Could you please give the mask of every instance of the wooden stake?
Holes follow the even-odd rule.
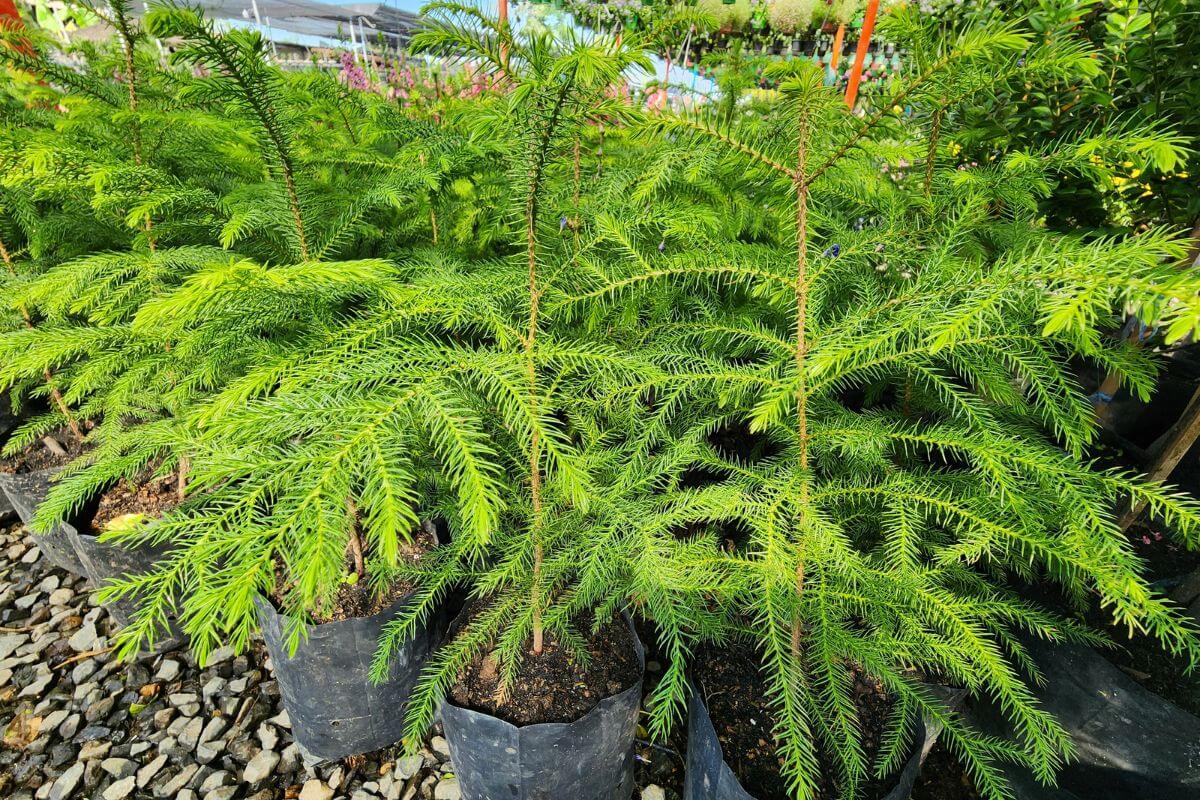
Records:
[[[878,12],[879,0],[869,0],[865,14],[863,26],[857,46],[855,60],[850,73],[846,94],[846,102],[852,112],[856,104],[862,72]]]
[[[1147,468],[1146,477],[1156,483],[1164,482],[1200,436],[1200,388],[1198,388],[1180,418],[1152,448],[1158,452],[1153,461]],[[1119,523],[1123,531],[1136,522],[1145,506],[1145,502],[1138,502],[1131,505],[1122,516]]]

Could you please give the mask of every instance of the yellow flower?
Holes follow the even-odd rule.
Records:
[[[1142,174],[1142,170],[1138,169],[1133,169],[1130,174],[1130,178],[1135,179]]]
[[[1183,172],[1178,173],[1177,177],[1181,178],[1185,178],[1189,177],[1189,173],[1185,171]]]
[[[1133,162],[1127,160],[1127,161],[1122,162],[1122,167],[1127,168],[1129,168],[1133,166]]]
[[[1113,184],[1117,186],[1122,186],[1128,182],[1128,179],[1118,176],[1114,176],[1112,179]]]

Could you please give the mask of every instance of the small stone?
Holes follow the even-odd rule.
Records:
[[[430,742],[430,746],[434,753],[444,759],[450,758],[450,752],[447,740],[441,736],[434,736]]]
[[[173,706],[177,708],[187,705],[197,704],[200,701],[198,695],[194,693],[173,693],[168,696],[168,702]]]
[[[21,563],[26,564],[34,564],[40,559],[41,553],[37,548],[30,548],[21,559]]]
[[[85,761],[103,758],[107,755],[112,746],[112,742],[107,740],[95,740],[84,743],[79,752],[78,759]]]
[[[131,775],[120,779],[109,786],[102,794],[103,800],[123,800],[129,796],[134,790],[136,783],[136,778]]]
[[[190,720],[179,734],[178,739],[180,745],[188,751],[194,750],[199,742],[204,726],[203,719],[196,717]]]
[[[52,672],[39,677],[27,686],[19,693],[18,697],[41,697],[45,691],[53,681],[55,676]]]
[[[84,684],[99,668],[98,664],[93,660],[89,659],[79,663],[73,668],[71,676],[74,683],[78,686]]]
[[[641,790],[641,800],[665,800],[665,792],[663,788],[654,784],[650,784]]]
[[[211,652],[204,666],[206,669],[215,666],[222,664],[233,659],[235,655],[234,650],[228,647],[216,648]]]
[[[135,774],[137,767],[136,762],[129,759],[114,757],[104,759],[101,763],[101,768],[110,775],[119,780],[124,779]]]
[[[85,713],[85,719],[90,723],[101,721],[111,712],[115,705],[116,698],[110,696],[99,700],[89,706]]]
[[[75,634],[68,639],[68,645],[77,653],[87,652],[95,648],[97,642],[98,636],[94,623],[83,625]]]
[[[414,755],[398,759],[395,766],[395,771],[402,779],[406,780],[423,767],[424,763],[423,757],[419,755]]]
[[[129,753],[131,757],[135,757],[151,749],[153,745],[149,742],[145,741],[138,741],[131,744]]]
[[[273,727],[265,723],[260,725],[257,730],[257,737],[262,746],[266,750],[274,750],[278,742],[278,735]]]
[[[227,720],[222,717],[214,717],[205,726],[199,738],[199,743],[210,742],[219,739],[228,726]]]
[[[73,795],[83,776],[85,766],[83,762],[78,761],[60,775],[50,788],[48,796],[50,800],[63,800]]]
[[[247,763],[242,775],[243,782],[252,785],[260,783],[271,776],[280,761],[280,755],[265,748],[256,755]]]
[[[198,762],[202,764],[209,764],[219,756],[223,750],[223,742],[219,740],[212,742],[203,742],[198,745],[195,751],[195,757]]]
[[[166,765],[168,758],[166,755],[160,755],[137,771],[136,781],[138,788],[144,788],[158,773]]]
[[[70,739],[74,737],[83,721],[82,715],[75,713],[66,719],[59,727],[58,734],[64,739]]]
[[[50,594],[49,599],[50,604],[54,606],[66,606],[74,597],[74,593],[71,589],[63,587],[55,590]]]
[[[84,741],[93,741],[110,737],[112,733],[111,729],[105,726],[97,725],[89,725],[82,730],[78,735],[79,740]]]
[[[331,800],[334,795],[334,790],[329,787],[325,782],[317,779],[312,779],[305,782],[298,796],[298,800]]]
[[[191,764],[184,767],[176,774],[168,779],[157,784],[153,792],[156,797],[163,798],[174,798],[192,779],[201,767],[195,764]]]
[[[221,787],[234,783],[233,777],[227,772],[222,770],[218,770],[209,775],[201,784],[199,788],[201,796],[207,797],[209,793]]]
[[[202,794],[203,800],[232,800],[236,794],[239,788],[237,785],[226,786],[220,787],[206,794]]]
[[[462,793],[457,778],[445,778],[437,783],[434,790],[434,800],[462,800]]]
[[[290,730],[291,728],[290,718],[286,709],[284,709],[277,715],[269,719],[268,721],[277,727],[284,728]]]
[[[181,672],[181,666],[179,662],[172,659],[165,659],[160,666],[156,674],[156,679],[163,682],[170,682],[176,680]]]

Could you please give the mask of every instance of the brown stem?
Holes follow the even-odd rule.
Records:
[[[186,496],[187,478],[190,468],[190,462],[186,454],[179,457],[176,485],[176,491],[178,502],[183,502]]]
[[[309,253],[303,219],[291,164],[289,159],[281,159],[282,169],[284,175],[286,188],[289,199],[289,204],[299,241],[301,259],[306,262],[309,258]]]
[[[933,114],[925,167],[923,190],[926,199],[930,198],[940,132],[944,111],[940,103]]]
[[[128,19],[119,4],[113,4],[116,25],[121,35],[132,125],[131,134],[135,165],[141,166],[143,162],[142,139],[140,125],[137,117],[139,102],[136,84],[137,78],[135,63],[134,35]],[[143,228],[147,235],[148,248],[153,253],[157,246],[152,232],[153,226],[148,216],[144,221]]]
[[[366,573],[362,542],[359,530],[359,516],[357,506],[352,498],[347,498],[347,509],[350,520],[348,542],[348,548],[353,560],[355,573],[360,580],[365,577]]]
[[[539,426],[540,408],[536,362],[536,351],[541,290],[538,283],[536,240],[536,224],[538,209],[538,194],[545,166],[549,158],[551,138],[560,117],[570,87],[569,83],[564,83],[547,118],[542,137],[531,163],[525,213],[528,272],[528,289],[530,302],[528,331],[523,343],[526,362],[528,386],[528,400],[533,422],[530,444],[529,459],[532,515],[531,534],[533,542],[533,568],[530,595],[533,613],[532,651],[535,656],[543,653],[542,594],[543,547],[541,528],[542,524],[542,481],[540,451],[541,447]]]
[[[48,368],[43,371],[43,375],[50,392],[53,403],[66,420],[69,427],[76,439],[82,441],[84,434],[77,420],[62,396],[53,379],[52,373]],[[3,241],[0,239],[0,259],[2,259],[9,274],[15,277],[16,273],[15,266],[8,250]],[[22,303],[18,307],[27,328],[32,330],[35,326],[31,315],[26,307]]]
[[[542,508],[539,428],[537,422],[539,412],[538,387],[535,353],[539,316],[540,291],[537,282],[535,229],[537,208],[536,185],[527,199],[526,216],[526,228],[530,309],[527,335],[524,340],[530,409],[534,419],[529,452],[529,464],[531,480],[532,526],[534,556],[531,595],[533,611],[533,653],[539,656],[543,651],[543,634],[541,600],[541,577],[543,561],[543,552],[540,529]]]
[[[797,267],[794,286],[795,310],[795,338],[794,359],[796,374],[796,387],[795,396],[801,477],[801,491],[802,515],[805,511],[808,501],[809,437],[807,415],[807,396],[806,361],[808,348],[807,339],[807,305],[808,285],[807,262],[808,220],[808,183],[805,179],[807,168],[807,144],[808,124],[807,111],[802,111],[798,126],[797,162],[793,175],[796,197]],[[792,655],[798,658],[802,633],[800,615],[797,610],[792,629]],[[796,566],[796,586],[798,598],[802,594],[805,575],[804,562],[802,557]]]

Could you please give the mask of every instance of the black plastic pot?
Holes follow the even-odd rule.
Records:
[[[700,692],[693,686],[689,704],[688,743],[683,800],[758,800],[743,788],[732,770],[725,761],[717,735]],[[917,727],[912,751],[894,780],[892,787],[880,800],[907,800],[910,796],[925,754],[936,738],[937,732],[930,731],[919,718],[913,721]]]
[[[1139,685],[1101,655],[1083,645],[1051,644],[1029,638],[1025,643],[1048,682],[1035,690],[1043,709],[1053,714],[1068,733],[1075,747],[1075,758],[1057,774],[1057,788],[1042,787],[1024,767],[1008,766],[1005,771],[1017,800],[1091,800],[1095,798],[1121,798],[1153,800],[1196,800],[1200,795],[1200,719]],[[1005,733],[1011,726],[994,707],[982,704],[972,709],[972,721],[986,732]]]
[[[89,533],[75,532],[74,541],[85,573],[95,586],[102,586],[110,580],[128,575],[139,575],[150,571],[154,566],[169,550],[168,545],[126,547],[99,541],[98,537]],[[125,597],[105,605],[111,616],[122,626],[128,625],[138,607],[137,598]],[[171,629],[160,632],[160,649],[174,644],[181,640],[181,633],[172,620]]]
[[[0,473],[0,488],[24,523],[29,524],[34,517],[38,507],[46,498],[51,488],[51,480],[62,468],[58,467],[17,474]],[[78,553],[77,531],[71,524],[62,522],[46,533],[30,533],[45,558],[55,566],[78,575],[88,576]]]
[[[441,719],[464,800],[629,800],[634,784],[634,744],[642,691],[641,677],[634,685],[603,700],[576,722],[533,724],[519,727],[491,715],[459,707],[447,700],[442,706]],[[644,676],[644,649],[630,623],[630,628]]]
[[[394,654],[388,679],[379,685],[372,682],[368,674],[383,628],[409,602],[410,594],[375,615],[311,626],[294,654],[289,656],[288,638],[291,621],[262,596],[255,599],[261,628],[297,744],[309,763],[337,759],[390,746],[402,738],[406,704],[427,658],[436,644],[440,623],[436,618],[412,637]]]

